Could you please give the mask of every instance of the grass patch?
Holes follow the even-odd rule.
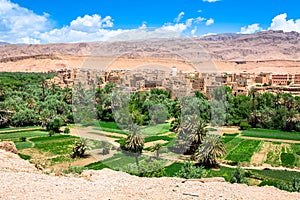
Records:
[[[104,128],[100,127],[93,127],[94,130],[98,130],[107,132],[116,133],[127,135],[128,135],[128,131],[127,130],[113,129],[102,127]]]
[[[28,138],[33,137],[40,137],[47,136],[48,134],[48,132],[44,131],[25,131],[27,132],[21,131],[23,132],[18,132],[10,133],[0,134],[0,140],[17,140],[15,139],[19,140],[20,137],[24,137]]]
[[[231,178],[236,169],[226,168],[228,167],[222,167],[221,165],[220,169],[217,170],[209,169],[207,175],[205,176],[206,178],[217,177],[224,177],[226,181],[230,181]]]
[[[239,145],[227,155],[226,158],[228,160],[239,162],[250,162],[251,160],[251,158],[254,152],[258,151],[260,146],[261,146],[262,141],[250,140],[246,140],[242,142]]]
[[[224,142],[222,143],[227,143],[234,139],[238,134],[239,133],[235,134],[225,134],[227,133],[223,134],[223,137],[222,135],[221,140]]]
[[[184,163],[174,163],[166,167],[165,168],[165,176],[170,177],[174,177],[177,172],[182,168],[183,164]]]
[[[16,142],[15,144],[17,149],[19,150],[22,149],[31,148],[32,147],[32,143],[30,142]]]
[[[300,156],[300,144],[291,144],[291,147],[293,151],[296,155]]]
[[[35,138],[29,139],[36,144],[34,148],[41,150],[45,152],[49,152],[55,155],[61,155],[68,154],[72,153],[72,149],[74,141],[80,138],[76,137],[67,135],[57,135],[50,137],[45,137]]]
[[[115,129],[120,130],[116,122],[109,122],[99,121],[99,124],[101,128]]]
[[[293,140],[300,141],[300,132],[286,132],[278,130],[259,129],[250,129],[242,132],[242,135],[245,136],[250,137],[265,138],[278,139],[289,140]]]
[[[146,137],[145,139],[145,143],[150,142],[161,140],[170,141],[175,140],[176,139],[166,136],[149,136],[151,137]]]
[[[225,144],[225,148],[227,152],[228,153],[229,153],[238,146],[241,142],[246,141],[243,139],[239,138],[235,138]]]
[[[131,163],[134,164],[135,162],[135,158],[131,156],[128,156],[122,153],[119,152],[115,154],[114,153],[113,157],[106,159],[105,160],[93,163],[86,166],[85,167],[89,169],[97,170],[105,168],[109,168],[117,170],[119,170]],[[145,156],[140,156],[139,159],[139,161],[145,159]]]
[[[151,126],[148,126],[144,128],[141,130],[144,135],[147,136],[153,136],[163,134],[169,132],[170,127],[170,123],[165,123],[163,124],[159,124]]]
[[[5,133],[7,131],[26,131],[26,129],[29,129],[29,131],[32,131],[32,129],[40,129],[42,130],[43,128],[39,126],[28,126],[24,127],[20,127],[6,128],[2,128],[0,129],[0,133],[4,133],[3,132]]]
[[[279,170],[251,170],[251,171],[254,175],[254,176],[262,179],[271,180],[279,182],[286,181],[286,182],[291,181],[293,177],[300,177],[300,173],[298,172],[287,171]]]
[[[64,155],[60,156],[53,158],[50,159],[51,163],[51,165],[53,165],[57,163],[68,162],[70,163],[76,160],[77,159],[73,159],[67,155]]]
[[[18,152],[19,157],[25,160],[30,160],[31,158],[31,156],[19,153]]]

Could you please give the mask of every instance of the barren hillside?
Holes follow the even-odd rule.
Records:
[[[36,169],[26,161],[20,159],[17,155],[0,150],[0,180],[1,184],[0,191],[0,199],[10,200],[11,199],[60,199],[64,200],[69,199],[165,199],[249,199],[270,199],[277,200],[287,199],[291,200],[300,198],[300,193],[291,193],[279,190],[273,187],[255,187],[238,184],[232,184],[220,181],[223,179],[208,179],[183,181],[183,179],[171,178],[141,178],[129,175],[122,172],[118,172],[106,169],[99,171],[84,171],[81,177],[68,176],[52,176],[44,174]]]
[[[175,39],[152,39],[145,41],[128,41],[61,44],[25,45],[8,45],[0,46],[0,71],[46,71],[63,67],[94,67],[104,69],[132,69],[143,65],[156,64],[162,65],[168,67],[177,66],[179,70],[188,71],[192,71],[196,70],[203,71],[207,70],[216,71],[253,71],[257,72],[262,71],[275,72],[295,72],[299,71],[300,65],[300,34],[296,32],[285,33],[281,31],[267,31],[249,35],[225,34],[195,38]]]

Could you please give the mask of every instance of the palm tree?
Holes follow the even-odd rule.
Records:
[[[196,132],[194,136],[194,139],[195,143],[200,145],[203,140],[203,138],[207,135],[208,131],[206,128],[207,125],[205,121],[200,118],[198,127]]]
[[[197,150],[195,154],[195,158],[198,163],[207,166],[213,166],[217,164],[217,158],[224,156],[226,153],[225,147],[223,143],[220,140],[220,136],[212,134],[208,134],[204,139],[204,140]]]
[[[130,152],[132,152],[135,158],[137,166],[139,164],[138,159],[139,154],[142,152],[144,143],[144,137],[141,135],[140,130],[138,125],[134,124],[130,126],[129,129],[131,132],[127,137],[125,143],[125,148]]]
[[[160,158],[159,157],[159,150],[161,149],[162,145],[162,144],[157,143],[152,147],[152,151],[154,151],[156,155],[156,159]]]

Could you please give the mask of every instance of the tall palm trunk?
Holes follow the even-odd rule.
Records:
[[[138,153],[135,153],[135,157],[136,165],[139,166]]]

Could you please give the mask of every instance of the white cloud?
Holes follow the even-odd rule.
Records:
[[[195,19],[195,23],[200,23],[206,20],[207,19],[202,17],[198,17]]]
[[[217,35],[217,33],[207,33],[200,36],[202,37],[214,35]]]
[[[176,23],[180,22],[183,17],[185,13],[184,12],[180,12],[176,18],[175,17],[174,22],[176,22]]]
[[[174,24],[167,23],[160,28],[159,29],[163,30],[176,32],[181,33],[186,30],[188,26],[186,24],[182,23]]]
[[[211,18],[207,20],[205,24],[207,25],[205,26],[209,26],[213,24],[214,24],[214,19]]]
[[[147,23],[145,22],[143,22],[141,26],[140,25],[139,29],[144,30],[148,29],[147,28]]]
[[[106,17],[102,19],[102,17],[96,14],[92,15],[93,16],[86,15],[83,17],[77,17],[77,19],[72,21],[70,24],[70,28],[73,30],[88,32],[95,32],[102,28],[110,27],[114,27],[113,26],[112,18],[110,16],[106,16]]]
[[[300,32],[300,19],[295,19],[297,20],[291,19],[287,20],[287,14],[285,13],[278,15],[275,17],[274,17],[270,26],[268,29],[271,30],[282,30],[286,32],[297,31],[295,32]]]
[[[13,3],[9,0],[0,0],[0,41],[3,41],[11,43],[30,43],[34,44],[39,43],[80,42],[118,40],[143,39],[152,38],[159,38],[178,37],[183,34],[190,35],[195,35],[197,31],[197,24],[205,23],[206,25],[210,25],[214,23],[214,19],[206,19],[202,17],[192,18],[182,21],[185,13],[181,11],[173,23],[165,23],[160,27],[150,30],[147,26],[146,22],[143,22],[141,26],[134,29],[113,29],[114,25],[114,21],[111,16],[103,16],[97,15],[99,14],[79,16],[68,24],[60,28],[55,28],[47,13],[39,15],[28,9],[22,7],[17,4]]]
[[[192,25],[194,20],[196,19],[193,18],[188,19],[186,21],[186,25],[187,27],[191,27],[191,25]]]
[[[17,4],[13,3],[8,0],[0,0],[0,39],[7,42],[20,43],[28,42],[39,43],[39,40],[34,38],[39,32],[43,31],[47,31],[51,27],[51,23],[48,18],[49,16],[46,12],[42,15],[37,15],[32,11],[25,8],[21,7]]]
[[[259,26],[260,25],[256,23],[254,24],[242,27],[240,31],[240,32],[237,33],[244,34],[251,34],[255,33],[259,31],[260,31],[264,30]]]
[[[197,26],[195,26],[193,30],[192,29],[191,33],[193,36],[195,35],[197,30]]]
[[[220,1],[221,0],[203,0],[203,2],[207,2],[212,3]]]

